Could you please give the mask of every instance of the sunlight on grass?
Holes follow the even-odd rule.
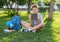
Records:
[[[57,41],[55,42],[60,42],[60,13],[56,13],[55,11],[54,18],[54,22],[52,23],[53,29],[53,34],[51,35],[53,35],[55,40]]]
[[[25,11],[19,11],[19,14],[22,16],[26,16],[27,12]]]
[[[1,12],[0,17],[5,16],[7,16],[7,14],[2,14]]]
[[[4,13],[4,11],[0,11],[0,15],[2,13]]]

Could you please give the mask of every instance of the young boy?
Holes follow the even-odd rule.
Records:
[[[25,28],[29,31],[35,32],[40,29],[44,26],[42,19],[42,15],[38,13],[38,7],[35,5],[33,5],[31,9],[32,9],[32,13],[29,17],[30,23],[24,22],[26,21],[21,21],[22,26],[27,27]],[[33,14],[38,16],[34,17],[36,18],[36,20],[34,24],[33,23],[33,19],[31,19],[35,16],[32,17]],[[37,24],[34,26],[32,25]]]
[[[21,23],[20,25],[21,21],[20,17],[16,15],[17,16],[13,16],[10,21],[8,21],[7,20],[6,25],[8,28],[3,31],[5,32],[11,32],[16,31],[21,29]]]

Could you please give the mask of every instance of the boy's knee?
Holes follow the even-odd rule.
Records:
[[[41,23],[40,26],[42,28],[45,26],[43,25],[45,24]]]
[[[22,26],[23,24],[27,24],[27,22],[23,21],[21,21]]]
[[[21,23],[23,22],[25,21],[21,21]]]
[[[42,27],[44,27],[44,24],[42,24]]]

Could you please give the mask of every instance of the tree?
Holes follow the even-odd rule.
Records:
[[[43,3],[47,4],[45,5],[50,5],[50,0],[43,0]]]
[[[7,3],[7,7],[9,4],[10,8],[8,6],[8,15],[9,13],[11,17],[12,16],[15,14],[18,15],[18,5],[23,5],[28,2],[26,1],[28,0],[8,0],[10,1],[6,0],[9,1]],[[14,3],[15,3],[17,7],[16,10],[12,8],[13,2]],[[12,3],[12,4],[10,3],[11,1]]]
[[[28,0],[28,14],[30,14],[31,6],[33,1],[33,4],[38,4],[36,3],[40,0]]]
[[[19,5],[23,5],[28,2],[26,1],[28,0],[11,0],[11,1],[16,3],[16,1],[17,1]]]
[[[33,0],[28,0],[28,14],[30,14],[30,13],[31,7],[30,9],[32,1]]]
[[[54,6],[55,0],[51,0],[50,3],[50,10],[48,16],[48,18],[49,20],[53,20],[53,16]]]
[[[0,0],[0,8],[2,8],[5,3],[5,0]]]

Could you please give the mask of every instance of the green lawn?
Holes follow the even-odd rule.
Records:
[[[39,31],[35,33],[27,32],[28,33],[24,32],[16,31],[18,32],[6,33],[2,31],[6,28],[7,28],[5,24],[6,22],[6,21],[10,20],[10,17],[7,16],[7,14],[5,14],[2,12],[0,12],[0,42],[60,42],[60,13],[56,12],[54,12],[54,17],[53,21],[48,21],[46,20],[47,16],[48,13],[43,13],[44,21],[44,25],[45,23],[44,29],[41,31]],[[28,18],[28,14],[27,16],[26,12],[19,12],[21,17],[21,20],[25,20],[25,21],[29,22]]]

